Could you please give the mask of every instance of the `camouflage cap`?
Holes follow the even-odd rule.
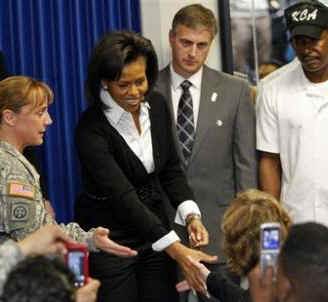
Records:
[[[328,27],[328,0],[303,0],[289,7],[285,11],[285,18],[287,23],[287,27],[291,34],[292,38],[298,35],[301,35],[316,39],[320,39],[322,31]]]

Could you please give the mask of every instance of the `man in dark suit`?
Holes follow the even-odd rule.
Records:
[[[172,62],[161,71],[156,89],[166,96],[175,123],[172,128],[183,167],[201,209],[203,220],[210,234],[210,244],[206,249],[207,253],[219,254],[219,259],[223,261],[220,250],[221,242],[220,226],[222,217],[229,202],[237,192],[250,188],[257,188],[257,159],[255,145],[255,114],[250,95],[250,90],[247,82],[224,73],[213,70],[204,64],[217,31],[215,15],[210,10],[199,4],[193,4],[180,9],[175,15],[169,35],[169,39],[172,50]]]

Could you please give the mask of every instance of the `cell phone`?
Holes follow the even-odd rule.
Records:
[[[67,243],[66,246],[68,252],[65,256],[65,261],[68,267],[73,273],[75,277],[75,281],[74,283],[75,287],[80,287],[85,285],[89,276],[89,254],[88,245],[81,243]]]
[[[265,223],[261,225],[261,239],[260,262],[260,266],[262,274],[263,274],[268,266],[272,266],[274,271],[274,280],[276,279],[278,260],[279,253],[280,249],[281,238],[280,225],[279,223]]]

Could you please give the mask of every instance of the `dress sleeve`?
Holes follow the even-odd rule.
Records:
[[[207,279],[207,287],[210,294],[221,301],[225,301],[227,302],[231,301],[236,302],[251,302],[249,291],[241,288],[241,287],[234,283],[227,277],[224,274],[221,270],[210,273]]]

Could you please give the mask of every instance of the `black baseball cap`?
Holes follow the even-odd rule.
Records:
[[[328,28],[328,0],[303,0],[289,7],[285,11],[285,16],[287,27],[291,34],[292,38],[298,35],[301,35],[316,39],[320,39],[323,30]]]

